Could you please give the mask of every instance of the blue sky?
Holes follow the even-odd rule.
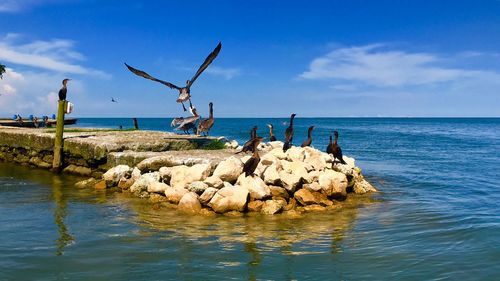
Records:
[[[124,67],[123,61],[152,75],[179,85],[192,76],[207,54],[221,41],[223,46],[219,56],[192,87],[193,101],[201,115],[207,115],[209,101],[213,101],[216,117],[282,117],[294,112],[303,117],[330,116],[334,117],[371,116],[500,116],[500,0],[470,1],[146,1],[4,0],[0,4],[0,62],[8,66],[8,71],[0,83],[0,116],[10,116],[15,113],[28,114],[48,114],[55,111],[56,94],[63,78],[71,78],[67,97],[75,104],[75,117],[169,117],[183,115],[181,105],[175,103],[176,92],[160,84],[133,75]],[[111,96],[119,103],[110,103]]]

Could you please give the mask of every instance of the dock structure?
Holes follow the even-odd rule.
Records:
[[[84,128],[71,128],[64,131],[63,168],[63,172],[77,174],[84,176],[95,176],[114,166],[122,164],[134,166],[145,159],[157,156],[171,157],[173,162],[202,163],[211,162],[215,164],[234,153],[233,149],[209,150],[203,149],[218,139],[213,137],[201,137],[189,135],[182,135],[166,132],[139,130],[134,131]],[[40,129],[5,127],[0,126],[0,161],[12,162],[40,167],[48,169],[52,167],[55,129]],[[190,149],[189,153],[181,152]]]

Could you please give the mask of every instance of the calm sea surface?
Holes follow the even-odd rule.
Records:
[[[418,280],[500,280],[500,119],[363,119],[299,119],[295,122],[295,144],[300,144],[305,137],[308,125],[315,125],[313,145],[324,151],[328,140],[328,133],[335,129],[340,132],[340,143],[345,154],[354,157],[366,176],[381,192],[377,194],[349,199],[344,209],[332,213],[309,215],[293,220],[275,216],[197,218],[182,215],[116,192],[74,189],[73,184],[80,179],[66,175],[55,176],[47,171],[0,163],[0,280],[112,280],[152,280],[177,279],[200,280],[235,279],[312,280],[395,279]],[[274,123],[277,137],[282,137],[286,119],[217,119],[212,134],[242,141],[248,138],[250,127],[259,125],[259,135],[267,134],[266,123]],[[78,126],[103,127],[132,127],[132,119],[80,119]],[[170,119],[138,119],[141,129],[169,130]]]

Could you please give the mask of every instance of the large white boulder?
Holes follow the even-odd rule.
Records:
[[[348,182],[345,174],[331,170],[325,170],[319,177],[319,184],[322,190],[322,193],[328,196],[337,197],[345,197],[347,194],[346,190]]]
[[[208,187],[209,186],[205,183],[201,181],[194,181],[196,182],[189,183],[187,187],[187,188],[190,192],[194,192],[197,194],[202,194]]]
[[[237,185],[247,189],[250,193],[250,197],[258,200],[272,196],[271,195],[271,191],[267,185],[265,183],[260,177],[248,176],[246,178],[245,174],[241,174],[237,181]]]
[[[159,170],[160,177],[162,182],[170,183],[171,178],[172,174],[172,167],[161,167]]]
[[[280,177],[277,164],[272,164],[271,166],[267,167],[267,168],[263,174],[264,180],[266,184],[275,185],[281,184],[280,183]]]
[[[283,187],[289,192],[295,192],[295,190],[301,186],[302,182],[302,177],[295,174],[291,174],[284,171],[279,171],[280,181]]]
[[[245,188],[238,186],[232,187],[225,187],[219,190],[213,197],[208,204],[215,212],[219,213],[223,213],[231,211],[237,211],[241,212],[245,210],[247,203],[249,195],[249,191]]]
[[[129,177],[132,171],[132,167],[131,169],[128,165],[119,165],[110,169],[105,173],[103,174],[102,179],[106,181],[106,185],[109,186],[116,186],[121,178],[124,177]]]
[[[206,179],[209,175],[211,170],[211,164],[196,164],[190,167],[184,166],[180,166],[172,167],[171,172],[172,170],[171,176],[170,185],[174,187],[187,187],[191,183],[197,181],[202,181]]]
[[[140,192],[145,191],[149,188],[147,187],[154,182],[159,182],[160,177],[158,172],[153,172],[149,173],[146,173],[142,175],[134,182],[130,188],[131,192]]]
[[[243,164],[241,160],[233,156],[232,156],[227,159],[223,161],[220,162],[216,168],[213,174],[213,176],[219,177],[221,180],[232,183],[236,181],[243,170]]]
[[[284,153],[282,148],[275,148],[268,152],[268,154],[270,154],[281,160],[287,158],[287,154],[285,152]]]
[[[287,159],[291,161],[297,161],[301,162],[304,161],[305,157],[305,152],[304,148],[293,146],[291,148],[286,151]]]

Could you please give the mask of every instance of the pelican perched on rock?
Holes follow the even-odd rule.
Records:
[[[287,128],[285,132],[285,142],[283,147],[283,151],[285,152],[291,147],[293,139],[293,133],[294,131],[293,126],[293,122],[294,118],[296,115],[297,114],[293,113],[290,118],[290,124]]]
[[[67,92],[67,82],[71,80],[69,79],[64,79],[62,82],[63,87],[59,90],[58,97],[59,95],[59,100],[66,100]]]
[[[301,145],[301,147],[306,147],[311,145],[312,141],[312,131],[314,130],[314,126],[310,126],[308,129],[308,137]]]
[[[332,166],[334,165],[335,161],[335,159],[339,159],[340,163],[344,164],[348,164],[343,160],[342,151],[340,147],[337,143],[338,139],[338,132],[334,130],[334,134],[335,138],[333,143],[332,140],[332,135],[329,136],[329,143],[327,147],[326,152],[333,155],[333,161]]]
[[[245,176],[249,176],[253,175],[260,161],[260,155],[259,157],[257,146],[262,142],[263,138],[261,137],[256,137],[253,143],[252,144],[252,150],[253,154],[244,164],[243,171],[245,174]]]
[[[214,124],[213,109],[213,104],[211,101],[209,104],[209,118],[203,120],[199,123],[198,127],[197,134],[203,133],[207,133],[205,134],[208,135],[210,130]]]
[[[273,129],[273,125],[271,124],[267,124],[267,125],[269,128],[269,140],[271,141],[275,141],[277,140],[275,136],[274,137]]]
[[[144,78],[154,81],[158,82],[172,89],[175,89],[179,91],[179,95],[177,101],[177,102],[182,104],[184,111],[187,111],[183,103],[189,100],[191,106],[191,101],[190,88],[195,81],[201,74],[212,62],[217,56],[221,49],[221,43],[219,42],[215,49],[209,54],[203,63],[199,68],[195,74],[191,79],[186,81],[186,86],[182,87],[177,86],[169,82],[164,81],[151,76],[147,73],[143,71],[136,69],[125,63],[126,67],[133,73]]]
[[[256,133],[257,129],[257,126],[254,126],[250,132],[250,139],[246,142],[245,143],[242,148],[239,152],[236,152],[236,154],[243,152],[247,152],[252,151],[253,145],[257,137]]]

